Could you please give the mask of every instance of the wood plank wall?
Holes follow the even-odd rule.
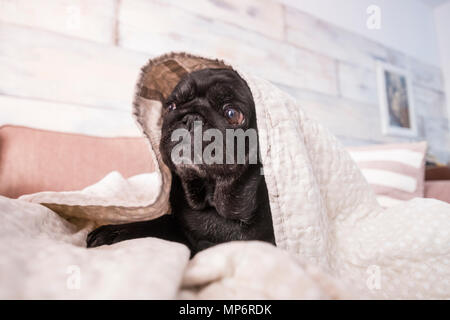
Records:
[[[274,0],[74,0],[0,0],[0,125],[10,123],[69,132],[76,132],[105,136],[133,136],[138,134],[130,115],[131,101],[139,68],[150,57],[169,51],[185,51],[223,58],[273,82],[296,97],[310,114],[327,126],[347,145],[407,141],[411,139],[384,136],[381,132],[375,65],[377,61],[383,61],[410,70],[413,82],[413,92],[418,118],[419,140],[428,140],[431,153],[444,162],[450,161],[450,137],[441,69],[420,62],[403,52],[393,50],[360,36],[334,26]]]

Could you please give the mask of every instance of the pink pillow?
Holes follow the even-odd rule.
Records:
[[[389,207],[403,201],[418,197],[424,197],[424,188],[425,158],[427,147],[427,142],[421,142],[417,143],[392,144],[347,148],[351,156],[357,164],[365,178],[372,187],[376,195],[379,202],[382,206]]]
[[[70,191],[79,190],[98,181],[111,171],[118,171],[126,178],[137,174],[155,171],[150,153],[148,143],[145,138],[107,138],[55,132],[14,126],[2,126],[0,130],[0,195],[16,198],[22,195],[44,191]]]

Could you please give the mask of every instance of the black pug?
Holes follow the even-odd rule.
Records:
[[[274,234],[267,189],[259,160],[255,163],[250,164],[248,139],[246,139],[244,163],[238,164],[234,163],[226,164],[225,156],[226,140],[226,129],[253,129],[257,132],[255,105],[249,88],[246,83],[235,71],[227,69],[204,69],[187,74],[182,78],[164,104],[162,131],[160,150],[164,162],[172,171],[172,184],[170,196],[172,214],[163,216],[155,220],[117,225],[108,225],[100,227],[90,233],[87,238],[87,247],[95,247],[135,238],[154,237],[182,243],[188,246],[192,255],[204,249],[220,243],[236,240],[260,240],[275,244]],[[223,135],[223,163],[199,164],[174,163],[171,154],[178,141],[172,141],[171,136],[174,130],[182,128],[188,130],[190,135],[194,138],[194,127],[200,123],[203,131],[213,128],[220,130]],[[207,145],[202,141],[202,149]],[[236,157],[236,148],[233,152]],[[194,142],[192,138],[192,150]]]

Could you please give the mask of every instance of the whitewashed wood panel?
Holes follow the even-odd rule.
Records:
[[[368,104],[378,104],[377,81],[377,75],[374,69],[368,69],[344,62],[340,62],[338,65],[339,87],[341,95],[346,98]]]
[[[433,118],[425,119],[425,134],[428,142],[429,148],[429,153],[433,155],[439,159],[443,163],[448,163],[450,160],[450,152],[449,154],[450,146],[449,125],[447,119]]]
[[[4,22],[17,24],[35,28],[39,28],[67,35],[104,43],[114,43],[114,23],[117,1],[115,0],[26,0],[0,0],[0,22]]]
[[[413,58],[409,57],[407,59],[413,83],[419,86],[432,89],[438,91],[444,91],[443,86],[443,78],[441,70],[437,67],[431,66],[421,62]]]
[[[425,88],[417,85],[413,85],[412,91],[413,95],[414,103],[416,111],[416,114],[425,118],[448,118],[445,102],[445,97],[444,93],[430,89]]]
[[[224,59],[266,79],[300,88],[304,88],[333,95],[337,94],[336,66],[334,60],[268,38],[232,25],[213,20],[204,19],[185,11],[163,4],[141,0],[129,0],[122,3],[119,16],[120,45],[129,49],[147,52],[152,55],[160,54],[170,51],[184,51]]]
[[[381,127],[381,118],[378,105],[374,104],[366,104],[343,98],[338,98],[319,94],[305,90],[283,86],[279,86],[284,90],[291,94],[298,100],[300,105],[311,118],[315,119],[325,126],[347,146],[380,143],[394,143],[426,140],[430,147],[430,154],[432,154],[443,163],[447,163],[450,159],[450,137],[448,127],[448,122],[446,118],[437,118],[425,117],[421,115],[417,116],[419,136],[415,138],[407,138],[395,136],[386,136],[382,134]]]
[[[0,95],[0,126],[5,125],[16,125],[62,132],[83,134],[95,136],[112,137],[125,137],[142,136],[139,131],[130,112],[101,109],[61,103],[55,103],[37,100],[18,98]]]
[[[121,48],[103,45],[92,42],[66,37],[53,33],[5,24],[0,24],[0,93],[29,98],[34,98],[114,109],[129,110],[134,92],[134,86],[141,67],[147,60],[147,55],[128,51]]]
[[[425,120],[421,115],[417,115],[416,113],[416,120],[418,137],[423,140],[426,140],[425,129]]]
[[[366,146],[368,145],[379,144],[380,142],[373,141],[361,139],[350,137],[340,136],[336,136],[341,143],[346,147]]]
[[[236,25],[248,30],[255,31],[272,38],[279,40],[283,40],[284,34],[284,27],[283,6],[277,0],[248,0],[244,1],[240,0],[192,0],[188,1],[172,0],[164,0],[160,2],[168,3],[204,17],[213,20],[219,20]]]
[[[357,102],[353,100],[318,94],[313,92],[284,86],[279,86],[285,91],[289,93],[296,98],[300,105],[311,118],[315,119],[330,130],[334,135],[348,139],[380,142],[409,141],[406,139],[396,137],[384,136],[381,131],[380,114],[379,107],[375,104],[366,104]]]
[[[315,52],[322,53],[336,59],[369,68],[375,68],[374,60],[381,60],[402,67],[406,66],[405,55],[397,51],[389,49],[373,41],[325,22],[293,8],[286,7],[286,33],[287,41],[300,47],[309,49]]]

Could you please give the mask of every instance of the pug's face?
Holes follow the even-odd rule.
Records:
[[[254,133],[256,137],[256,125],[255,106],[250,90],[245,82],[235,71],[227,69],[204,69],[188,74],[182,78],[165,102],[163,108],[163,119],[160,149],[163,160],[169,168],[181,177],[198,176],[196,177],[211,178],[236,176],[245,171],[249,164],[249,153],[257,153],[257,139],[251,139],[250,135]],[[232,132],[237,136],[243,133],[247,134],[243,140],[239,138],[230,138]],[[175,159],[180,154],[186,159],[191,160],[180,163],[179,158]],[[230,145],[231,139],[235,142]],[[207,157],[212,156],[213,161]]]

